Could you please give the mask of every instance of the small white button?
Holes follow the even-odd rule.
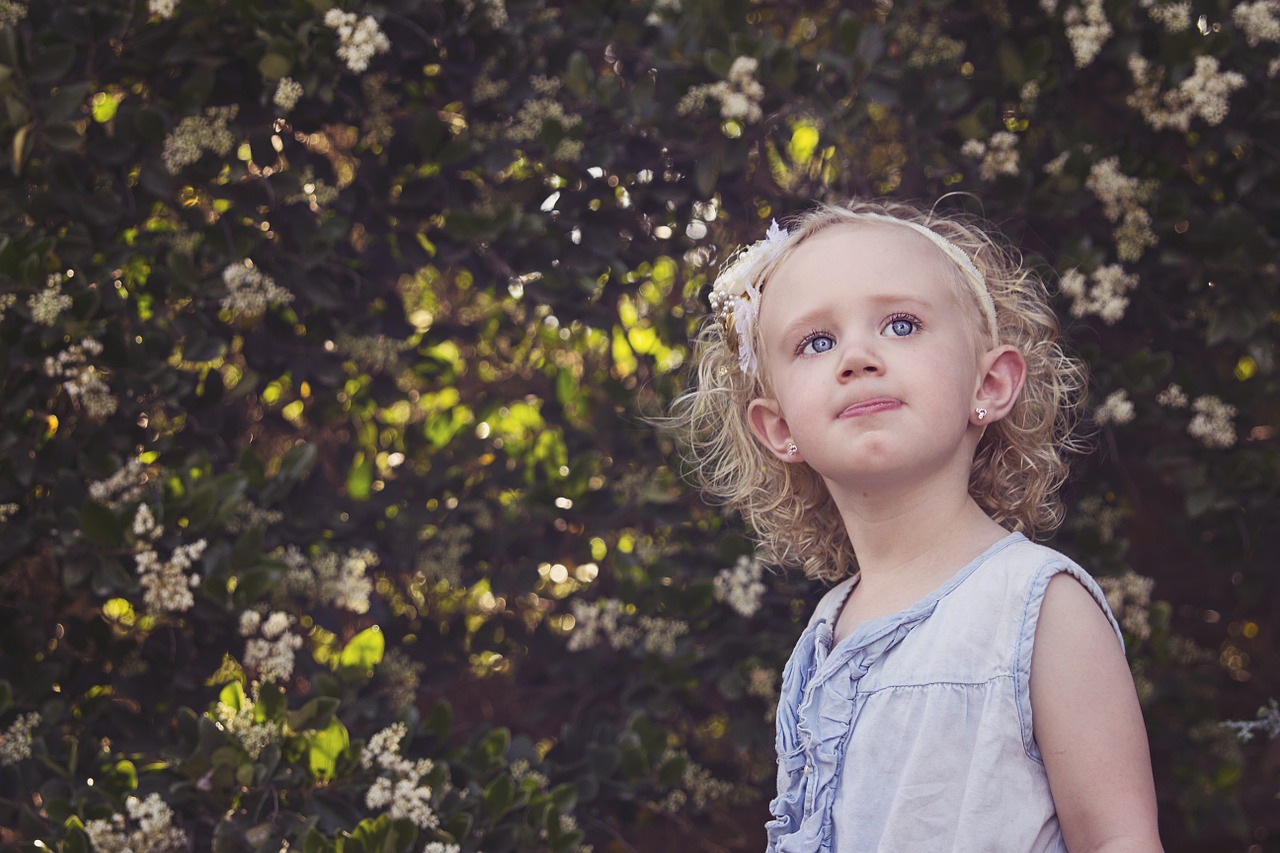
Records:
[[[804,773],[807,777],[812,774],[812,769],[810,765],[806,765],[804,769]]]

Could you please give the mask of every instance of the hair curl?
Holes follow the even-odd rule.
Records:
[[[779,266],[804,242],[834,225],[894,227],[867,214],[913,221],[936,232],[964,251],[982,273],[996,309],[998,343],[1016,346],[1028,364],[1025,385],[1010,414],[988,427],[975,454],[969,481],[970,494],[995,521],[1031,537],[1054,530],[1063,520],[1064,510],[1057,493],[1068,474],[1067,454],[1084,451],[1085,444],[1075,436],[1078,408],[1086,383],[1085,367],[1059,345],[1060,328],[1044,282],[1023,264],[1021,254],[996,242],[994,229],[968,216],[932,212],[901,201],[854,200],[843,206],[821,205],[791,221],[787,241],[771,264],[761,270],[757,284],[762,292]],[[737,350],[714,317],[707,316],[694,340],[694,374],[690,388],[676,399],[662,422],[677,438],[694,479],[708,500],[740,512],[753,530],[762,559],[778,565],[800,567],[808,577],[834,582],[856,571],[856,557],[839,512],[820,476],[806,465],[783,463],[757,441],[748,425],[747,408],[752,399],[769,395],[768,376],[744,374],[739,368]],[[948,259],[971,310],[975,330],[983,328],[978,300],[953,260]],[[756,352],[762,352],[756,323]]]

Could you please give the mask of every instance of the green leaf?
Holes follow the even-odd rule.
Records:
[[[74,120],[82,118],[81,109],[85,103],[90,88],[88,83],[78,83],[60,87],[49,99],[44,108],[47,122],[67,120]]]
[[[595,73],[584,51],[578,50],[571,54],[563,79],[566,85],[571,92],[581,98],[585,98],[595,81]]]
[[[321,834],[315,827],[311,827],[308,831],[303,842],[303,853],[334,853],[335,849],[335,845]]]
[[[299,732],[309,729],[322,729],[329,726],[335,713],[340,705],[340,701],[337,697],[321,696],[310,700],[297,710],[290,712],[286,715],[286,720],[291,730]]]
[[[138,775],[135,765],[130,760],[120,760],[110,770],[105,781],[108,790],[115,792],[119,795],[129,794],[136,790],[138,785]]]
[[[260,711],[263,719],[268,720],[275,720],[282,716],[287,709],[287,701],[283,689],[278,685],[272,682],[268,682],[259,688],[256,710]]]
[[[716,48],[710,48],[704,52],[703,58],[705,67],[718,77],[722,78],[726,78],[732,65],[733,58],[723,51]]]
[[[515,790],[513,781],[509,775],[503,774],[498,777],[483,791],[483,805],[486,814],[492,821],[496,821],[509,810],[514,799]]]
[[[29,77],[33,82],[43,84],[55,83],[70,71],[76,59],[76,49],[70,44],[52,44],[44,47],[36,51],[29,73]]]
[[[1020,87],[1026,80],[1025,67],[1021,56],[1011,43],[1002,40],[998,49],[998,55],[1001,68],[1006,81]]]
[[[348,496],[354,500],[364,501],[369,499],[372,493],[372,484],[374,476],[374,460],[363,452],[359,450],[354,457],[346,479],[346,491]]]
[[[241,711],[246,705],[246,697],[242,685],[237,681],[233,681],[223,687],[219,695],[219,701],[234,711]]]
[[[448,737],[452,729],[453,723],[453,716],[451,707],[445,700],[439,700],[432,705],[423,720],[423,731],[444,738]]]
[[[301,479],[309,470],[315,461],[317,453],[315,444],[309,443],[303,443],[294,446],[285,454],[280,467],[279,476],[292,480]]]
[[[385,814],[376,818],[368,818],[360,822],[352,831],[350,835],[351,839],[359,843],[366,852],[373,853],[381,853],[385,850],[391,828],[391,821]]]
[[[315,778],[322,780],[327,780],[333,777],[336,771],[337,760],[349,745],[349,733],[338,718],[334,717],[326,728],[309,736],[308,760],[310,771]]]
[[[118,548],[124,545],[124,530],[113,511],[101,504],[91,500],[83,504],[80,511],[81,529],[88,540],[97,545],[109,548]]]
[[[287,57],[273,52],[265,54],[258,64],[258,70],[267,82],[275,82],[288,75],[292,67],[292,61]]]
[[[341,652],[338,659],[339,666],[343,668],[352,668],[362,670],[371,670],[381,662],[385,648],[385,639],[378,626],[374,625],[354,636]]]
[[[722,163],[720,147],[716,147],[702,155],[696,163],[694,176],[696,189],[702,197],[709,197],[713,195],[721,174]]]

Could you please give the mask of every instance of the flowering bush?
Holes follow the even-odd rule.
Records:
[[[681,480],[669,438],[641,425],[679,390],[690,329],[706,313],[705,285],[730,251],[812,200],[888,193],[970,207],[1001,223],[1032,261],[1058,272],[1061,317],[1095,374],[1089,407],[1099,448],[1070,483],[1071,517],[1055,543],[1099,575],[1121,619],[1149,725],[1168,849],[1242,846],[1277,831],[1273,780],[1234,731],[1273,734],[1280,675],[1271,566],[1279,529],[1275,325],[1280,309],[1272,194],[1280,15],[1273,1],[1205,6],[1144,0],[865,4],[618,0],[590,6],[526,0],[390,0],[386,3],[0,2],[0,127],[7,159],[0,200],[0,846],[22,849],[505,850],[758,849],[774,770],[771,719],[781,667],[820,589],[759,564],[735,521],[698,502]]]

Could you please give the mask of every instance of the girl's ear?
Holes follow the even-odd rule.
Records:
[[[756,398],[748,405],[748,419],[752,432],[760,443],[770,452],[784,462],[793,462],[802,461],[802,454],[795,452],[788,453],[788,447],[794,447],[790,429],[777,401],[769,398]]]
[[[1025,381],[1027,369],[1025,359],[1019,350],[1012,346],[1004,345],[991,350],[984,355],[981,363],[985,368],[975,395],[971,420],[975,424],[984,425],[1007,416],[1016,402]],[[979,419],[976,414],[981,409],[986,415]]]

